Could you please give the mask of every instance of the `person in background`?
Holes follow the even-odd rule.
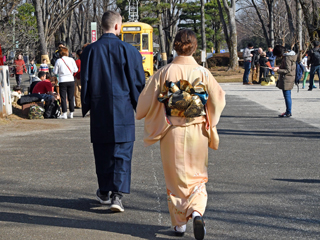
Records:
[[[80,77],[81,65],[81,55],[82,51],[81,50],[77,50],[76,55],[77,60],[75,61],[78,68],[78,70],[75,74],[74,72],[75,84],[75,108],[80,109],[81,107],[81,81]]]
[[[78,71],[77,65],[76,64],[73,58],[69,57],[69,53],[68,49],[64,47],[60,47],[59,54],[60,54],[60,58],[55,62],[55,66],[53,72],[59,76],[59,87],[62,109],[62,113],[60,117],[58,118],[62,119],[73,118],[74,106],[74,78],[73,74]],[[69,114],[67,117],[67,99],[68,97],[69,107]]]
[[[307,63],[308,59],[308,54],[306,54],[306,55],[302,60],[301,62],[304,67],[304,77],[302,83],[302,89],[306,88],[305,87],[306,81],[310,72],[310,68]],[[316,87],[313,83],[313,88],[317,88]]]
[[[262,52],[260,55],[259,63],[260,67],[259,84],[261,84],[261,77],[266,78],[268,74],[269,68],[266,63],[268,62],[268,60],[266,56],[266,52]]]
[[[22,55],[20,54],[18,54],[18,56],[16,60],[14,62],[15,71],[16,79],[17,86],[20,86],[23,73],[23,72],[27,73],[26,65],[23,59],[22,60]]]
[[[314,81],[314,77],[316,73],[318,74],[319,82],[320,85],[320,42],[318,41],[314,41],[314,45],[315,47],[309,51],[308,56],[308,66],[309,68],[311,64],[309,83],[309,87],[308,91],[312,91],[313,88],[315,88]]]
[[[41,71],[45,72],[49,72],[49,68],[47,64],[47,60],[45,58],[42,60],[42,64],[40,64],[39,71],[40,72]]]
[[[259,84],[259,76],[260,69],[259,64],[260,54],[262,53],[262,49],[260,48],[256,49],[251,49],[252,59],[251,63],[252,77],[252,83],[255,84]]]
[[[249,43],[247,49],[246,47],[243,54],[244,64],[244,69],[245,69],[243,77],[243,85],[253,85],[251,84],[253,83],[249,82],[249,78],[251,66],[252,59],[253,55],[250,50],[253,49],[253,44]]]
[[[270,45],[268,48],[268,51],[266,52],[266,56],[268,60],[270,63],[271,67],[274,67],[276,57],[273,54],[273,49]],[[271,75],[274,75],[274,73],[270,68],[267,74],[268,75],[270,71]]]
[[[277,87],[283,91],[283,95],[285,100],[286,107],[286,111],[280,115],[278,116],[281,117],[291,117],[292,115],[292,106],[291,91],[293,87],[295,82],[296,70],[296,65],[297,57],[294,51],[290,50],[286,50],[286,48],[285,47],[280,45],[276,45],[273,51],[274,56],[278,58],[282,58],[280,67],[273,67],[273,72],[278,72],[279,76],[279,79],[277,83]]]
[[[188,220],[192,219],[194,236],[198,240],[203,239],[206,231],[203,217],[206,207],[208,197],[206,187],[208,180],[208,147],[218,149],[218,139],[216,128],[225,105],[225,93],[212,75],[209,70],[199,65],[193,57],[197,47],[197,35],[191,30],[185,29],[178,32],[174,41],[174,48],[178,55],[173,61],[156,72],[151,78],[139,97],[136,115],[137,121],[145,117],[144,128],[144,138],[145,146],[151,145],[160,140],[160,149],[167,192],[167,202],[175,235],[183,236],[185,231]],[[176,93],[175,98],[169,97]]]
[[[97,200],[102,204],[111,204],[110,210],[114,212],[123,212],[124,208],[122,203],[123,195],[130,193],[131,177],[131,166],[133,147],[135,139],[135,124],[134,113],[140,93],[144,87],[145,83],[145,76],[143,68],[141,55],[137,49],[128,43],[121,41],[118,37],[120,33],[122,21],[121,15],[114,11],[106,11],[102,17],[101,24],[104,34],[95,42],[85,47],[81,55],[81,89],[82,112],[83,118],[90,109],[90,125],[91,141],[93,145],[93,149],[97,178],[99,187],[96,193]]]
[[[34,77],[35,77],[37,71],[37,67],[35,63],[34,64],[34,59],[31,59],[30,64],[28,64],[27,71],[29,75],[29,85],[31,85]]]

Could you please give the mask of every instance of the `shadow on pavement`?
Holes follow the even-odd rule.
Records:
[[[318,183],[319,185],[320,181],[320,180],[316,179],[273,179],[271,180],[280,181],[291,182],[306,183]]]

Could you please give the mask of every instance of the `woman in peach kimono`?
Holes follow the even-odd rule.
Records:
[[[208,147],[218,149],[219,139],[216,128],[222,111],[225,105],[225,93],[209,71],[198,64],[192,56],[197,47],[197,39],[193,31],[186,29],[177,33],[174,43],[174,48],[179,55],[169,64],[162,68],[150,78],[139,98],[136,113],[137,120],[145,118],[145,129],[144,140],[146,147],[160,140],[161,155],[167,191],[167,200],[172,223],[176,235],[183,236],[186,229],[186,224],[189,219],[193,219],[194,234],[196,239],[203,239],[205,235],[205,228],[203,218],[207,202],[207,194],[205,184],[208,180],[207,168],[208,164]]]

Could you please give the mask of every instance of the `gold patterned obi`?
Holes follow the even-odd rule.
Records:
[[[169,116],[173,116],[191,118],[202,116],[206,115],[205,109],[205,105],[208,99],[208,95],[205,84],[199,80],[201,78],[197,78],[192,84],[185,80],[181,80],[175,83],[167,80],[164,84],[160,93],[158,97],[158,101],[165,104],[166,114]]]

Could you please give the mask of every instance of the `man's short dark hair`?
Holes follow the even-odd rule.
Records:
[[[252,43],[248,43],[248,47],[253,47],[253,44]]]
[[[314,41],[314,47],[316,47],[320,45],[320,42],[318,41]]]
[[[268,48],[274,48],[272,46],[268,46]]]
[[[109,10],[105,12],[102,17],[101,24],[104,30],[107,31],[108,31],[113,28],[114,24],[118,22],[121,17],[121,15],[117,12]]]
[[[44,76],[46,76],[46,72],[42,71],[41,70],[38,74],[39,79],[40,78]]]
[[[61,45],[65,46],[67,44],[63,41],[61,41],[56,45],[59,47]]]

